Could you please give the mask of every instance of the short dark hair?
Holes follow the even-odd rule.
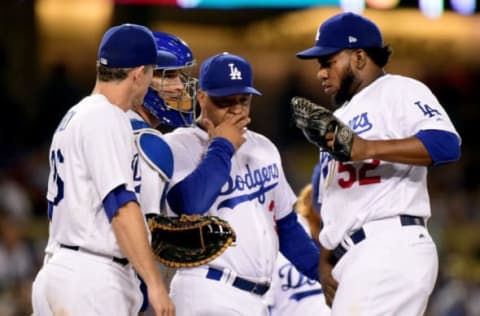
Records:
[[[107,67],[97,62],[97,73],[99,81],[108,82],[116,81],[120,81],[126,79],[128,75],[128,73],[134,68],[119,68]]]
[[[382,68],[388,63],[389,58],[392,53],[392,51],[389,45],[386,45],[382,47],[374,47],[362,48],[366,53],[374,62],[376,65]]]

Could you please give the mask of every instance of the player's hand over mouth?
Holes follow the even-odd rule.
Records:
[[[217,126],[214,126],[212,122],[207,119],[203,119],[201,123],[208,133],[210,139],[217,137],[222,137],[230,141],[236,150],[246,141],[244,134],[246,131],[246,126],[250,123],[251,119],[247,116],[243,114],[236,114],[230,116]]]

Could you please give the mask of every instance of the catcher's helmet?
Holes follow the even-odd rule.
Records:
[[[192,69],[195,63],[192,52],[185,42],[172,34],[160,32],[152,32],[153,34],[159,51],[165,51],[174,54],[176,59],[170,59],[156,65],[154,77],[163,78],[161,87],[157,89],[150,87],[144,100],[144,107],[162,123],[169,126],[174,127],[189,126],[193,124],[195,120],[195,107],[196,101],[197,79],[191,76]],[[163,89],[168,89],[168,84],[164,84],[170,71],[179,70],[180,79],[183,86],[183,91],[167,92]]]

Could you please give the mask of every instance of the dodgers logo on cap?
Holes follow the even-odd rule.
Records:
[[[383,41],[381,33],[377,26],[370,20],[357,14],[348,12],[336,15],[326,20],[319,28],[316,35],[315,46],[302,51],[296,54],[297,57],[303,59],[310,59],[333,54],[345,49],[354,48],[382,47]]]
[[[247,60],[237,55],[226,53],[222,53],[213,56],[204,61],[202,65],[201,65],[199,78],[200,89],[204,91],[209,95],[217,97],[220,97],[239,94],[250,94],[261,95],[261,93],[253,87],[253,78],[251,66]]]
[[[230,68],[230,76],[231,80],[242,80],[242,74],[238,68],[236,67],[234,63],[229,63],[231,64],[228,64]]]

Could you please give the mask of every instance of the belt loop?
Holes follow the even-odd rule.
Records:
[[[225,275],[226,273],[225,280],[225,282],[232,285],[236,278],[236,275],[232,270],[228,269],[227,268],[226,272],[225,274],[225,269],[224,272]]]

